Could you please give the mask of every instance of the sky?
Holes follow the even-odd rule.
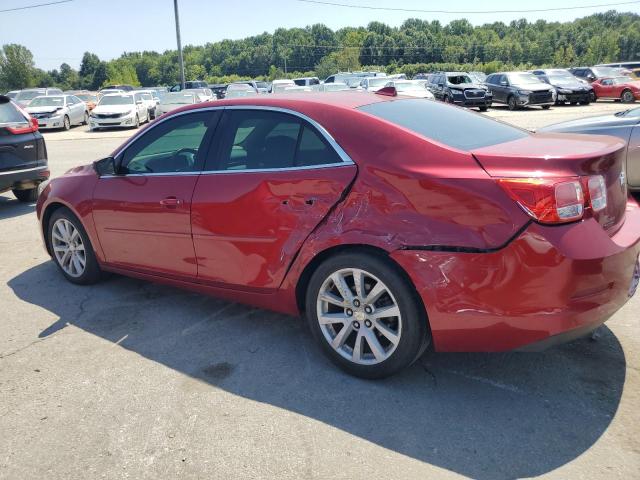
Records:
[[[73,0],[66,3],[10,12],[0,12],[0,45],[11,43],[22,44],[32,51],[36,66],[47,70],[57,68],[63,61],[78,69],[83,52],[90,51],[104,60],[115,58],[125,51],[155,50],[160,52],[176,48],[173,0]],[[183,45],[199,45],[224,39],[237,39],[281,28],[302,27],[322,22],[334,30],[346,26],[365,26],[372,21],[379,21],[398,27],[406,18],[436,19],[445,24],[457,18],[466,18],[475,25],[499,21],[508,22],[522,17],[528,20],[566,21],[611,9],[640,13],[640,1],[626,5],[546,12],[526,13],[490,13],[468,14],[428,13],[347,8],[293,0],[179,0],[179,7],[182,41]],[[617,3],[616,0],[537,0],[533,2],[518,2],[511,0],[457,0],[453,2],[421,0],[324,0],[330,2],[373,7],[467,11],[537,9]],[[37,4],[54,0],[0,0],[0,10]]]

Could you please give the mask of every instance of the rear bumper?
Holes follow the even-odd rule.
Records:
[[[18,170],[0,171],[0,192],[18,188],[33,188],[33,187],[49,178],[49,166],[40,166],[38,167],[30,168]]]
[[[640,207],[631,199],[624,226],[611,238],[594,219],[570,225],[549,227],[533,223],[517,238],[504,248],[492,253],[472,253],[401,250],[392,253],[392,257],[405,269],[413,281],[427,310],[435,349],[439,351],[504,351],[516,349],[534,349],[586,334],[603,323],[628,301],[633,277],[640,252]]]

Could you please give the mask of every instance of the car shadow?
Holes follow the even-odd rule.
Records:
[[[25,203],[21,202],[16,199],[9,196],[0,194],[0,220],[8,219],[17,217],[35,212],[35,203]]]
[[[71,325],[217,388],[248,399],[269,404],[321,422],[398,453],[472,478],[492,480],[539,476],[568,463],[589,449],[607,429],[618,408],[625,380],[626,359],[617,338],[605,327],[598,341],[584,339],[540,353],[464,354],[427,354],[412,367],[384,381],[365,381],[345,375],[323,358],[303,323],[296,319],[184,291],[117,276],[92,287],[80,287],[65,282],[51,261],[32,267],[7,283],[20,300],[45,308],[59,318],[38,335],[43,339]]]

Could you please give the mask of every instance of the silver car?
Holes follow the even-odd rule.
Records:
[[[33,88],[31,89],[24,89],[19,91],[15,96],[14,100],[19,106],[24,107],[28,106],[31,101],[35,98],[39,96],[59,95],[63,94],[62,90],[57,88]]]
[[[40,129],[60,129],[69,130],[72,125],[87,125],[89,120],[89,115],[88,108],[85,102],[73,95],[52,95],[50,96],[41,96],[34,98],[26,109],[29,114],[38,121],[38,125]]]
[[[539,129],[540,132],[579,133],[593,135],[611,135],[621,138],[627,143],[626,154],[626,173],[621,174],[621,181],[622,185],[625,177],[629,190],[640,191],[640,107],[626,110],[613,114],[585,118],[556,124]]]

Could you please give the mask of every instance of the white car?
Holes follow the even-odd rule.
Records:
[[[192,92],[182,91],[180,92],[173,92],[165,94],[161,99],[156,108],[156,115],[158,116],[162,115],[182,106],[191,104],[200,103],[197,95]]]
[[[351,90],[351,89],[347,84],[339,82],[336,82],[332,83],[328,83],[322,84],[318,86],[318,90],[322,92],[337,91],[342,91]]]
[[[90,115],[90,129],[95,130],[100,128],[119,127],[131,127],[138,128],[140,124],[149,121],[149,113],[147,107],[140,97],[132,92],[120,94],[109,94],[105,95],[100,99],[98,104],[92,111]]]
[[[188,92],[196,94],[200,102],[206,102],[216,100],[217,98],[216,96],[210,88],[200,88],[196,89],[186,89],[182,92]]]
[[[246,83],[232,83],[227,86],[225,98],[249,97],[258,95],[258,91],[252,86]]]
[[[33,118],[37,119],[39,129],[60,129],[69,130],[72,125],[87,125],[89,118],[89,114],[87,104],[73,95],[51,95],[49,96],[39,96],[33,99],[25,109]]]
[[[142,100],[147,108],[149,115],[150,120],[156,118],[156,107],[159,102],[158,98],[154,96],[156,92],[149,90],[138,90],[133,93],[137,96],[136,99]]]
[[[361,80],[360,85],[361,88],[367,91],[374,92],[386,86],[391,80],[387,77],[366,77]]]
[[[285,91],[289,87],[296,87],[295,81],[288,79],[277,79],[273,81],[271,87],[271,93],[281,93]]]
[[[430,91],[426,89],[423,83],[419,80],[397,80],[389,82],[384,86],[394,86],[398,94],[398,95],[414,97],[416,98],[435,99],[434,95]]]

